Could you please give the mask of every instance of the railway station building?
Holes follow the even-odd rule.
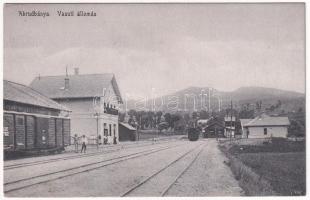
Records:
[[[70,143],[70,121],[69,114],[70,110],[64,106],[52,100],[35,90],[27,86],[10,81],[4,80],[3,84],[3,143],[5,152],[26,151],[36,149],[53,149],[62,148]]]
[[[88,139],[89,143],[96,143],[98,137],[100,139],[99,143],[106,143],[111,144],[119,142],[118,114],[120,106],[123,102],[117,82],[114,74],[107,73],[105,74],[79,74],[77,69],[73,75],[51,76],[40,76],[35,78],[29,86],[59,103],[69,108],[73,112],[70,113],[71,121],[71,136],[76,134],[79,136],[85,135]]]

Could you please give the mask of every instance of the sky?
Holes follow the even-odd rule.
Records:
[[[132,96],[148,96],[152,93],[157,95],[166,94],[192,86],[203,87],[213,87],[222,91],[231,91],[240,87],[251,86],[257,86],[282,89],[300,92],[305,92],[305,9],[303,3],[279,3],[255,4],[250,4],[83,4],[24,4],[16,5],[8,4],[4,5],[4,66],[3,73],[4,79],[28,85],[37,76],[64,75],[67,67],[69,74],[73,74],[74,68],[78,67],[81,74],[106,73],[114,73],[122,94],[128,94]],[[76,11],[96,11],[96,17],[64,17],[58,16],[57,11]],[[49,12],[49,17],[19,16],[18,11],[34,11]]]

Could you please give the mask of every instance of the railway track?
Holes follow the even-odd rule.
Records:
[[[171,162],[169,164],[158,170],[154,173],[132,187],[122,194],[121,193],[121,197],[129,196],[129,195],[149,181],[156,176],[167,169],[172,166],[179,161],[189,154],[195,151],[197,148],[198,147],[196,146],[180,156]],[[160,196],[165,196],[169,190],[175,183],[192,165],[196,160],[203,150],[204,144],[201,144],[197,146],[200,147],[200,149],[199,151],[189,163],[174,179],[161,193]]]
[[[193,164],[197,159],[199,155],[200,155],[203,150],[203,148],[201,148],[201,149],[191,162],[187,165],[185,169],[181,171],[175,179],[163,190],[160,196],[165,196],[169,190],[176,182]]]
[[[8,165],[4,166],[4,170],[8,170],[25,167],[31,166],[35,166],[37,165],[50,163],[64,160],[68,160],[81,158],[86,157],[90,157],[102,154],[103,153],[112,153],[118,151],[122,149],[136,148],[141,147],[152,145],[155,145],[152,143],[146,143],[148,144],[144,144],[132,146],[131,144],[127,146],[122,146],[119,148],[111,150],[95,152],[93,153],[89,153],[85,154],[68,156],[64,157],[57,158],[47,159],[36,161],[20,163]],[[177,141],[166,141],[157,143],[155,144],[163,144],[168,143],[175,142]]]
[[[140,151],[138,152],[118,157],[90,163],[79,166],[53,172],[39,175],[31,177],[20,179],[4,183],[4,192],[7,193],[22,189],[36,185],[48,182],[67,177],[82,173],[91,171],[111,165],[119,163],[127,160],[136,158],[144,156],[169,149],[177,147],[183,145],[181,144],[177,144],[179,145],[168,146],[156,148],[149,150]]]

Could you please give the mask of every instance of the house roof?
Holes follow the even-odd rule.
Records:
[[[5,80],[3,82],[4,86],[3,97],[4,100],[12,101],[20,103],[26,104],[48,108],[59,110],[63,110],[68,111],[70,110],[64,106],[61,105],[37,91],[27,86],[17,83]]]
[[[121,96],[114,74],[108,73],[103,74],[90,74],[72,75],[64,76],[66,75],[58,76],[46,76],[36,77],[29,86],[53,99],[74,98],[83,98],[96,97],[103,96],[104,89],[109,88],[111,84],[115,93],[119,98],[119,102],[123,102]],[[65,84],[65,78],[69,78],[69,88],[67,89],[64,88]]]
[[[136,129],[134,127],[127,123],[119,122],[119,124],[120,124],[126,128],[130,130],[134,130],[135,132]]]
[[[271,117],[266,115],[262,115],[252,119],[243,119],[243,121],[241,121],[242,126],[247,127],[265,126],[289,126],[290,124],[288,117]]]
[[[252,120],[254,119],[240,119],[241,125],[242,126],[243,126]]]
[[[219,120],[215,120],[213,121],[209,123],[208,122],[207,128],[211,127],[215,125],[218,125],[224,128],[225,128],[224,122],[218,121]]]
[[[218,124],[224,127],[225,125],[224,121],[221,119],[216,117],[212,117],[208,119],[207,125],[209,126],[214,124]]]

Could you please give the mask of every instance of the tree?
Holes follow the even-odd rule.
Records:
[[[271,112],[275,110],[276,107],[273,105],[271,105],[271,107],[269,109]]]
[[[195,119],[199,116],[198,115],[197,112],[193,112],[192,114],[192,118]]]
[[[246,110],[248,111],[250,107],[250,103],[246,103]]]
[[[128,111],[128,115],[131,117],[135,116],[136,117],[137,116],[137,112],[134,110],[132,109]]]
[[[226,116],[228,116],[230,112],[231,109],[230,108],[226,108],[225,110],[226,114]]]
[[[168,129],[169,128],[169,124],[166,122],[161,122],[160,124],[159,122],[158,129],[160,132],[165,129]]]
[[[154,126],[154,114],[155,116],[154,112],[150,111],[148,111],[147,114],[147,122],[146,122],[148,127],[151,128],[155,127]]]
[[[171,120],[172,122],[171,118],[171,114],[170,113],[166,113],[164,114],[165,122],[167,122],[168,123],[171,128]]]
[[[145,117],[146,119],[146,115],[145,111],[138,111],[137,113],[136,111],[136,115],[137,123],[138,123],[140,128],[143,129],[145,128],[146,121]]]
[[[125,115],[127,114],[119,112],[118,114],[119,118],[120,123],[121,122],[124,122],[125,118]]]
[[[183,118],[186,124],[188,124],[190,120],[190,116],[189,113],[185,113],[183,116]]]
[[[243,110],[238,113],[240,114],[238,114],[240,119],[249,119],[254,118],[254,115],[255,111],[253,110]]]
[[[175,127],[175,122],[179,121],[181,118],[182,117],[176,114],[172,114],[171,117],[171,122],[170,127],[173,128]]]
[[[277,105],[276,103],[276,108],[277,108],[281,107],[282,103],[281,100],[278,100]]]
[[[302,137],[305,136],[305,129],[304,125],[297,120],[293,119],[291,119],[290,122],[290,126],[288,132],[289,130],[289,135],[292,136]]]
[[[156,125],[158,126],[160,122],[162,114],[164,114],[160,111],[156,112]]]
[[[203,110],[201,110],[200,113],[200,119],[208,119],[209,117],[209,113],[207,111]]]

